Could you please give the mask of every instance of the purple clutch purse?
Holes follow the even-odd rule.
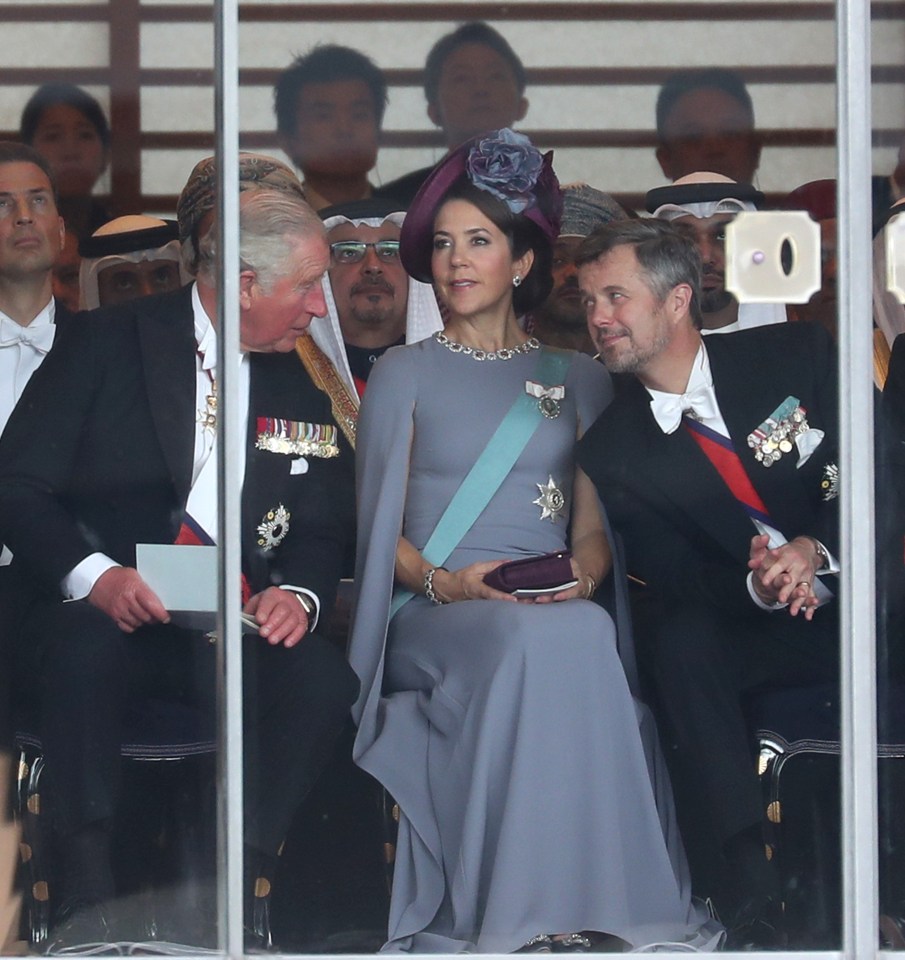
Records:
[[[557,552],[511,561],[503,564],[484,576],[484,582],[489,586],[502,592],[531,594],[549,592],[568,588],[576,583],[572,570],[570,561],[572,556],[570,550]]]

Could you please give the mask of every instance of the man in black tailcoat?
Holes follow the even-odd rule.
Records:
[[[68,311],[52,294],[52,270],[64,247],[65,227],[58,211],[55,182],[51,168],[42,156],[25,144],[0,140],[0,434],[30,378],[51,348],[58,328],[66,322]],[[9,697],[10,693],[9,643],[20,608],[18,601],[20,590],[10,567],[11,553],[0,539],[0,779],[7,780],[4,756],[11,746],[12,726]],[[0,823],[6,815],[6,790],[0,786]]]
[[[166,609],[135,568],[136,543],[206,543],[216,538],[217,303],[210,201],[191,225],[196,282],[183,290],[84,315],[68,325],[39,375],[32,379],[0,443],[0,531],[32,591],[17,645],[17,670],[32,680],[48,769],[54,781],[56,835],[62,868],[54,940],[57,947],[111,938],[109,905],[116,893],[111,867],[111,829],[119,797],[119,752],[123,717],[128,705],[144,694],[213,706],[215,649],[203,634],[172,626]],[[315,388],[292,351],[313,317],[325,312],[320,280],[330,257],[322,227],[287,170],[280,189],[244,179],[240,211],[240,355],[234,358],[245,431],[241,518],[244,611],[257,621],[259,636],[244,637],[246,925],[248,948],[269,946],[269,930],[259,877],[269,877],[291,817],[319,771],[356,695],[357,681],[340,653],[319,635],[333,603],[352,515],[349,450],[342,447],[326,396]],[[214,196],[210,165],[204,187]],[[269,159],[255,158],[258,173]]]
[[[690,240],[665,223],[647,220],[607,225],[589,238],[578,253],[580,286],[586,299],[591,336],[610,372],[622,375],[615,400],[580,442],[579,459],[606,504],[612,524],[624,540],[630,572],[646,583],[639,621],[639,659],[649,678],[672,760],[681,820],[703,820],[714,837],[728,878],[718,895],[733,947],[780,945],[782,938],[779,881],[764,854],[761,795],[743,705],[745,695],[757,687],[834,679],[838,666],[835,602],[837,562],[836,367],[829,339],[821,329],[807,324],[782,324],[701,340],[700,260]]]

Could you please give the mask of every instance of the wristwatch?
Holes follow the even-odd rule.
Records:
[[[815,570],[819,570],[830,567],[830,556],[825,546],[820,541],[812,537],[807,538],[812,542],[816,553],[820,561]]]

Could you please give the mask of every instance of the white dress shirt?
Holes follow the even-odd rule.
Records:
[[[52,298],[27,326],[22,326],[0,310],[0,429],[1,433],[33,373],[37,370],[53,343],[56,330],[55,323],[55,302]],[[11,551],[0,544],[0,566],[8,565],[13,557]]]

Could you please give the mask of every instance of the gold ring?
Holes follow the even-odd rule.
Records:
[[[802,586],[804,586],[809,589],[811,588],[811,583],[808,581],[801,581],[796,584],[796,588]]]

